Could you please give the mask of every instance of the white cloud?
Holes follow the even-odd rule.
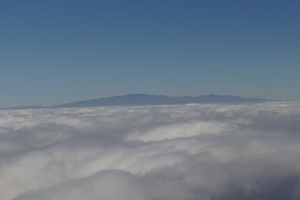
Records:
[[[193,200],[197,199],[212,200],[221,199],[225,200],[236,199],[244,200],[257,199],[280,199],[295,200],[300,198],[300,103],[276,102],[270,103],[243,105],[202,105],[119,107],[67,109],[16,110],[0,111],[0,192],[2,200],[54,200],[109,199],[152,200],[156,199],[171,200]]]

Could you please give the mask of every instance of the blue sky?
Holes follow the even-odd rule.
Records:
[[[0,70],[0,107],[32,104],[50,105],[78,100],[133,93],[163,94],[177,96],[181,95],[220,94],[230,94],[248,97],[252,96],[276,99],[299,100],[300,72],[300,1],[286,0],[235,1],[193,0],[55,0],[48,1],[31,0],[2,0],[0,4]]]

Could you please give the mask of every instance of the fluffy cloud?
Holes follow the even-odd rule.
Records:
[[[268,103],[244,105],[208,105],[152,106],[63,109],[11,110],[0,111],[0,192],[2,200],[97,200],[122,200],[227,200],[278,199],[295,200],[300,198],[300,104],[287,102]]]

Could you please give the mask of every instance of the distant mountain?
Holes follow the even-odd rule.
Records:
[[[257,98],[246,98],[237,96],[225,95],[201,95],[196,97],[188,96],[178,97],[174,97],[162,95],[133,94],[129,94],[129,95],[109,97],[80,101],[52,106],[52,108],[61,108],[84,107],[90,107],[113,106],[131,106],[154,105],[175,105],[195,103],[224,103],[228,104],[237,103],[256,103],[268,101],[269,100]]]
[[[205,103],[222,103],[226,104],[243,103],[256,103],[265,102],[270,100],[258,98],[246,98],[237,96],[227,95],[213,95],[215,94],[207,95],[201,95],[196,97],[190,96],[174,97],[163,95],[158,95],[136,94],[129,94],[122,96],[117,96],[102,98],[87,100],[79,101],[57,105],[46,107],[39,106],[35,105],[25,106],[19,106],[15,107],[3,108],[0,110],[7,110],[28,109],[51,108],[65,108],[88,107],[92,107],[115,106],[131,106],[154,105],[176,105],[196,103],[204,104]]]

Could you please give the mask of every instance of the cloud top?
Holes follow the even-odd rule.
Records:
[[[0,110],[0,192],[3,200],[79,200],[83,199],[94,200],[128,199],[133,200],[197,200],[223,200],[238,199],[242,200],[263,199],[280,199],[295,200],[300,198],[300,102],[269,102],[260,104],[242,105],[216,105],[212,104],[200,105],[112,107],[61,109],[13,110]]]

